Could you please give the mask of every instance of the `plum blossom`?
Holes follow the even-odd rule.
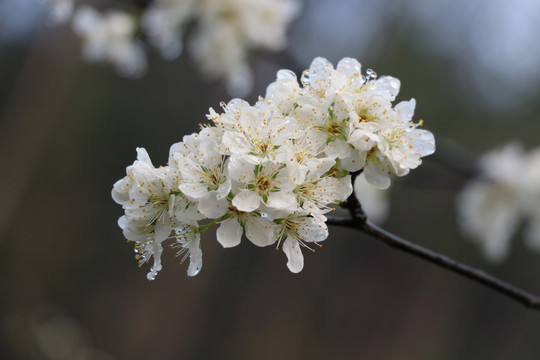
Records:
[[[139,148],[137,161],[126,169],[127,176],[113,186],[113,199],[123,206],[124,213],[118,222],[128,240],[135,241],[139,265],[155,259],[147,278],[153,279],[160,269],[164,242],[171,241],[183,263],[189,256],[188,276],[195,276],[202,267],[202,234],[216,225],[216,239],[225,248],[238,246],[244,237],[257,246],[264,247],[274,244],[286,254],[288,270],[294,273],[300,272],[305,264],[302,248],[313,251],[328,237],[327,214],[353,194],[352,178],[357,177],[354,186],[357,196],[368,208],[370,203],[364,188],[387,188],[394,176],[403,176],[421,164],[421,158],[434,152],[434,140],[430,131],[417,129],[420,125],[412,122],[415,100],[403,102],[393,107],[392,103],[399,90],[399,80],[389,77],[376,78],[372,72],[362,76],[360,63],[347,57],[335,67],[325,59],[316,58],[298,82],[296,75],[287,70],[280,70],[274,83],[268,86],[265,98],[261,97],[253,106],[240,98],[221,104],[222,113],[210,109],[207,117],[211,123],[202,127],[200,132],[182,137],[182,141],[171,146],[167,166],[155,168],[145,150]]]
[[[320,246],[318,243],[324,240],[328,237],[328,230],[324,221],[319,217],[309,217],[303,214],[290,214],[284,218],[275,220],[279,227],[277,231],[278,242],[283,242],[282,249],[288,259],[287,266],[291,272],[296,273],[300,272],[303,268],[304,264],[304,258],[301,249],[302,247],[314,250],[308,245],[313,244]]]
[[[51,24],[60,24],[68,21],[72,14],[74,6],[73,0],[44,0],[45,4],[48,6],[50,11],[49,16],[49,20]]]
[[[154,259],[154,264],[148,274],[148,279],[154,279],[161,266],[162,243],[167,240],[174,229],[183,224],[196,224],[202,217],[196,209],[196,205],[187,199],[178,189],[178,174],[167,167],[155,168],[144,148],[137,148],[138,157],[134,164],[126,168],[127,176],[115,183],[112,192],[113,199],[124,208],[125,214],[118,221],[119,225],[127,239],[135,242],[136,256],[141,266],[152,258]]]
[[[525,243],[535,250],[540,250],[540,199],[540,148],[534,149],[528,154],[519,143],[510,143],[503,147],[492,151],[480,157],[479,164],[480,176],[466,184],[457,200],[458,222],[464,234],[477,242],[485,256],[492,262],[501,262],[508,256],[511,238],[523,220],[527,223],[525,231]]]
[[[133,36],[136,30],[135,20],[126,13],[111,10],[103,15],[92,8],[87,6],[83,6],[78,8],[74,16],[73,23],[74,30],[78,35],[82,37],[84,43],[83,50],[83,58],[90,62],[109,62],[115,65],[118,72],[122,75],[129,77],[138,77],[146,70],[146,56],[141,45]]]
[[[226,87],[230,93],[239,96],[245,95],[251,90],[253,83],[253,75],[249,65],[250,55],[258,51],[278,51],[283,49],[287,42],[286,32],[289,25],[298,14],[300,7],[300,0],[156,0],[145,2],[132,1],[124,3],[118,9],[108,9],[102,14],[85,3],[76,9],[72,0],[45,0],[51,10],[51,22],[56,23],[66,22],[74,12],[72,23],[74,31],[83,41],[83,57],[86,61],[112,63],[121,75],[129,77],[140,77],[146,70],[146,49],[151,46],[157,49],[165,60],[174,60],[186,49],[188,54],[195,60],[205,77],[212,80],[224,80]]]

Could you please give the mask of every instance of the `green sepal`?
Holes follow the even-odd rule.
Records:
[[[254,168],[254,173],[256,177],[257,177],[261,170],[262,166],[260,165],[256,165]]]

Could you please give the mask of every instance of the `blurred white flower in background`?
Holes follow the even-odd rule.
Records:
[[[136,30],[136,25],[134,19],[127,14],[119,11],[109,11],[103,15],[92,8],[87,6],[80,6],[74,15],[73,24],[74,31],[83,39],[83,57],[86,61],[93,62],[109,62],[115,65],[118,72],[122,75],[130,77],[136,77],[142,75],[146,68],[146,56],[141,45],[138,40],[133,37]]]
[[[354,192],[363,209],[369,220],[373,221],[375,223],[379,224],[385,221],[389,212],[389,206],[388,191],[375,188],[367,182],[363,174],[359,174],[355,179],[354,186]]]
[[[44,0],[46,4],[50,9],[49,20],[51,24],[59,24],[68,21],[72,14],[74,6],[73,0]]]
[[[300,4],[298,0],[159,0],[154,0],[143,6],[138,6],[135,1],[121,8],[128,10],[110,9],[102,14],[87,5],[81,5],[75,12],[73,18],[73,29],[83,40],[83,58],[90,62],[108,62],[114,64],[121,75],[135,77],[142,75],[146,69],[146,54],[142,45],[142,38],[158,49],[164,59],[171,60],[179,56],[183,52],[185,32],[188,25],[193,25],[191,36],[186,40],[189,44],[188,51],[200,67],[206,77],[213,80],[224,79],[229,92],[236,96],[244,96],[250,91],[253,83],[253,76],[249,67],[249,58],[256,51],[278,51],[283,49],[287,42],[286,30],[289,24],[299,14]],[[66,22],[73,11],[73,0],[45,0],[50,9],[51,22],[56,23]]]
[[[164,59],[171,60],[179,56],[183,49],[182,39],[184,30],[188,20],[193,16],[194,8],[194,0],[179,1],[175,0],[155,0],[150,8],[144,13],[142,21],[143,31],[147,34],[149,42],[159,50]]]
[[[511,143],[502,148],[497,149],[482,156],[479,160],[480,176],[467,184],[457,198],[457,205],[459,225],[464,233],[478,243],[486,257],[493,262],[499,262],[505,259],[509,252],[511,239],[523,219],[528,224],[525,233],[525,240],[531,249],[540,250],[540,148],[533,149],[529,154],[523,150],[522,146],[516,143]]]

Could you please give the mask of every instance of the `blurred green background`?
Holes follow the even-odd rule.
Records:
[[[164,268],[153,283],[146,280],[147,268],[138,269],[131,244],[127,244],[116,222],[123,210],[109,197],[113,183],[125,175],[125,167],[135,160],[135,147],[146,147],[155,164],[165,164],[170,145],[196,130],[209,108],[229,99],[222,83],[205,81],[194,63],[185,55],[169,63],[150,50],[149,72],[140,80],[122,79],[110,67],[84,64],[80,57],[80,43],[68,26],[46,27],[43,10],[28,0],[4,0],[0,2],[0,288],[0,358],[5,359],[525,359],[540,359],[540,314],[464,278],[395,250],[356,231],[332,227],[323,248],[313,254],[305,252],[305,269],[297,275],[288,272],[283,252],[254,247],[246,240],[237,248],[223,250],[210,230],[203,239],[204,267],[194,279],[186,276],[187,268],[169,253],[164,257]],[[336,62],[344,56],[356,57],[365,67],[401,79],[402,87],[398,100],[417,98],[416,120],[422,119],[439,141],[439,153],[459,165],[470,166],[475,156],[517,138],[528,148],[538,146],[540,125],[540,1],[401,1],[312,0],[304,2],[303,11],[290,30],[290,45],[283,53],[258,55],[252,62],[257,84],[247,100],[254,102],[282,67],[300,72],[318,55]],[[464,179],[429,157],[412,175],[396,181],[390,192],[391,210],[384,227],[404,237],[489,272],[539,295],[540,256],[526,249],[518,233],[507,261],[496,266],[485,261],[476,245],[463,239],[456,225],[454,201]]]

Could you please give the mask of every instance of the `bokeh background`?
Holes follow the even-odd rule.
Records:
[[[203,239],[204,267],[193,279],[171,254],[165,255],[164,268],[153,283],[146,280],[147,268],[138,269],[131,244],[127,244],[115,222],[123,210],[109,198],[113,182],[125,175],[125,167],[135,160],[135,147],[146,147],[156,165],[166,162],[169,146],[197,129],[209,107],[219,108],[219,102],[230,98],[221,82],[207,82],[187,56],[169,63],[151,53],[148,73],[140,80],[121,79],[110,67],[85,64],[80,57],[80,43],[68,26],[48,27],[44,9],[33,0],[0,0],[0,359],[364,359],[540,359],[540,314],[466,279],[399,252],[353,230],[332,227],[323,248],[313,254],[305,252],[306,266],[299,275],[288,272],[284,253],[252,246],[247,240],[234,249],[223,250],[210,230]],[[409,0],[405,1],[305,0],[301,14],[290,30],[289,47],[280,54],[258,54],[252,62],[257,84],[247,100],[255,101],[280,68],[305,69],[316,55],[326,57],[335,63],[344,56],[356,57],[366,67],[402,80],[400,99],[417,98],[416,120],[422,119],[439,141],[439,156],[467,169],[477,155],[515,139],[529,148],[540,145],[540,2],[533,0],[503,1]],[[455,197],[465,180],[433,156],[409,176],[395,182],[390,192],[391,208],[384,227],[411,240],[489,272],[535,293],[540,293],[540,255],[528,251],[517,233],[507,260],[498,266],[485,261],[476,245],[464,239],[456,226]]]

